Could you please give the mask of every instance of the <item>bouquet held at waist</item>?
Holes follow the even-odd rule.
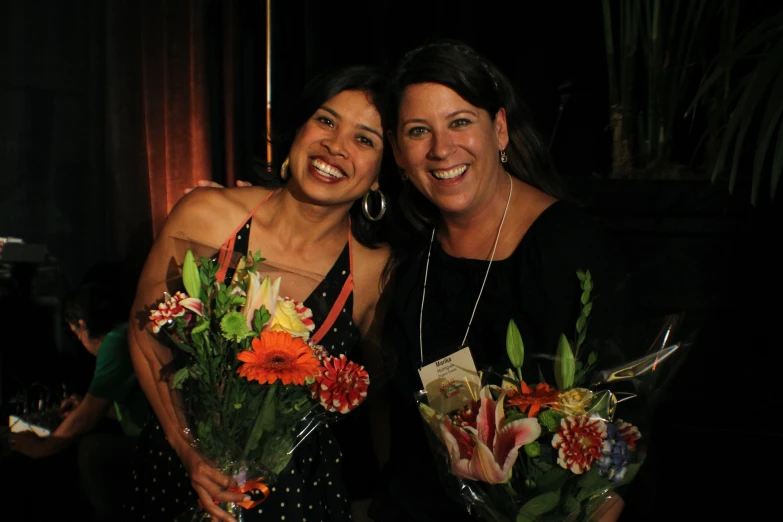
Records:
[[[168,377],[170,386],[178,395],[188,436],[198,451],[239,484],[237,491],[250,495],[252,500],[238,504],[243,508],[250,509],[266,499],[280,472],[286,467],[299,443],[321,424],[337,420],[360,405],[366,398],[370,378],[364,367],[348,360],[344,354],[332,355],[310,338],[315,327],[312,311],[300,302],[280,294],[282,278],[300,276],[293,273],[274,278],[263,273],[264,260],[259,253],[239,256],[234,261],[234,272],[230,282],[224,284],[220,266],[214,258],[199,257],[197,261],[192,250],[188,248],[181,271],[181,290],[164,296],[148,313],[152,329],[162,343],[172,347],[175,356]]]

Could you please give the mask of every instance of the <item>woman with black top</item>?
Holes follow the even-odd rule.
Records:
[[[396,374],[390,387],[390,455],[384,471],[384,485],[369,508],[373,522],[471,520],[465,508],[441,486],[440,471],[433,458],[413,394],[423,388],[417,369],[448,355],[467,343],[477,369],[492,367],[502,372],[510,366],[504,346],[509,319],[516,321],[525,344],[524,379],[537,383],[539,368],[550,383],[552,364],[560,332],[572,334],[580,309],[580,287],[576,270],[591,270],[596,297],[589,331],[604,339],[619,322],[626,271],[622,258],[612,249],[607,237],[585,212],[564,197],[548,152],[511,84],[497,67],[460,42],[442,41],[412,50],[402,59],[391,78],[390,143],[404,183],[400,206],[410,225],[411,240],[396,252],[400,263],[388,287],[393,293],[383,338],[399,355]],[[619,354],[604,351],[602,362],[607,363]],[[615,520],[622,502],[604,520]]]
[[[131,352],[139,380],[155,412],[155,419],[144,428],[137,452],[133,495],[126,512],[135,520],[173,521],[179,512],[198,501],[216,520],[231,521],[232,517],[212,502],[242,502],[245,495],[225,490],[237,483],[217,470],[192,445],[178,419],[175,397],[160,371],[172,358],[171,351],[159,344],[145,326],[149,322],[137,316],[163,295],[169,265],[181,265],[183,252],[177,246],[176,237],[229,252],[260,253],[267,263],[289,272],[312,274],[312,286],[285,287],[290,280],[283,275],[280,292],[311,308],[320,344],[332,354],[346,353],[354,360],[367,363],[353,349],[370,339],[385,265],[389,256],[388,248],[379,241],[379,218],[385,210],[377,205],[384,144],[380,106],[386,87],[385,77],[371,67],[348,67],[315,78],[307,85],[291,122],[297,124],[279,152],[285,161],[273,167],[275,179],[261,187],[215,189],[205,188],[189,193],[174,206],[151,250],[140,279],[129,330]],[[350,508],[342,475],[342,455],[332,428],[322,426],[298,447],[288,467],[282,471],[267,500],[244,513],[244,520],[289,520],[342,521],[350,519]],[[231,277],[225,269],[217,278]],[[361,204],[368,193],[370,203]]]

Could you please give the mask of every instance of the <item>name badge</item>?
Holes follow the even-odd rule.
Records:
[[[468,405],[473,401],[477,401],[480,388],[480,379],[473,360],[469,347],[465,347],[456,352],[419,369],[419,373],[423,388],[427,395],[429,406],[438,412],[444,414],[449,414],[462,407]]]

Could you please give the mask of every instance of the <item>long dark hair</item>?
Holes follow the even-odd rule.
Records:
[[[506,76],[494,65],[465,43],[451,39],[440,39],[414,49],[405,54],[390,77],[390,111],[387,117],[389,128],[396,132],[399,118],[399,109],[405,88],[413,84],[426,83],[436,83],[449,87],[471,104],[487,111],[493,120],[500,109],[505,108],[508,127],[509,141],[506,151],[508,158],[505,168],[511,174],[548,194],[560,199],[566,197],[565,192],[545,143],[534,125],[531,114]],[[401,212],[420,236],[432,228],[439,215],[438,209],[408,182],[404,184],[400,197]]]
[[[281,165],[288,154],[298,131],[324,103],[341,92],[348,90],[364,92],[370,101],[380,112],[383,130],[388,128],[384,119],[387,112],[388,94],[388,78],[379,67],[364,65],[349,65],[317,74],[307,83],[296,103],[292,105],[292,113],[281,120],[282,129],[268,138],[273,154],[273,160],[270,164],[265,161],[256,163],[257,184],[267,188],[278,188],[286,183],[280,176]],[[350,209],[353,236],[362,244],[371,248],[376,247],[385,240],[385,232],[393,212],[392,205],[387,205],[387,216],[375,223],[363,217],[361,209],[362,201],[358,200]],[[390,153],[384,148],[379,183],[382,191],[389,172],[395,170]],[[379,208],[377,198],[371,198],[375,214]]]

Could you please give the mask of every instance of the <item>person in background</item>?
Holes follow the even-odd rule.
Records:
[[[115,289],[109,285],[92,282],[86,283],[67,294],[62,301],[64,319],[83,347],[95,357],[95,369],[85,396],[74,394],[63,400],[60,410],[63,420],[49,436],[41,437],[30,431],[13,434],[9,441],[10,449],[34,459],[43,459],[62,452],[74,444],[78,444],[78,467],[83,489],[93,507],[95,520],[111,520],[130,487],[130,465],[139,433],[150,412],[147,400],[137,381],[128,349],[127,334],[127,307],[121,306]]]

